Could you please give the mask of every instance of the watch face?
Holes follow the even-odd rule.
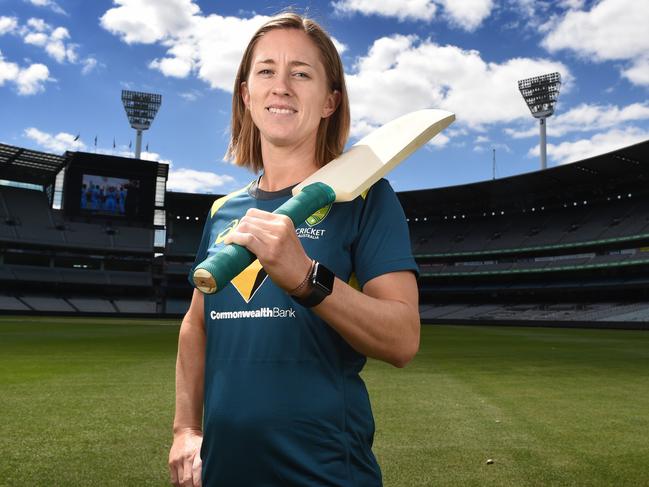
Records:
[[[335,278],[335,274],[330,270],[320,263],[318,262],[315,267],[312,282],[313,286],[318,288],[327,294],[331,294],[333,287]]]

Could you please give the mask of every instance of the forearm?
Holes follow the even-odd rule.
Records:
[[[176,409],[173,427],[174,433],[189,429],[202,430],[202,417],[204,392],[205,336],[204,327],[190,326],[187,315],[180,329],[176,370]]]
[[[419,347],[420,326],[418,308],[416,304],[397,299],[376,298],[355,289],[340,279],[336,279],[332,294],[312,310],[316,313],[338,332],[357,352],[389,363],[398,367],[403,367],[413,358]],[[406,285],[412,285],[408,279]]]

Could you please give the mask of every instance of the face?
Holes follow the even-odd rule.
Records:
[[[241,84],[241,92],[244,102],[261,134],[262,147],[266,144],[282,147],[300,146],[306,144],[315,144],[318,127],[322,118],[328,117],[334,112],[338,102],[339,92],[330,92],[324,66],[321,61],[318,49],[305,33],[296,29],[276,29],[268,32],[260,38],[254,49],[247,81]]]

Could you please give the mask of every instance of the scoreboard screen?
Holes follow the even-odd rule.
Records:
[[[152,224],[153,220],[157,166],[156,162],[105,155],[76,152],[71,154],[70,162],[66,169],[64,184],[63,209],[67,217],[103,218]]]

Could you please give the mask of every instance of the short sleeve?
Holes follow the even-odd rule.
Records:
[[[194,287],[193,275],[195,268],[207,258],[207,251],[210,245],[210,238],[212,227],[212,218],[209,211],[204,226],[201,240],[193,263],[188,275],[188,280],[192,287]]]
[[[386,179],[382,179],[371,187],[366,196],[360,218],[358,235],[352,246],[355,273],[361,288],[370,280],[382,274],[399,271],[411,271],[418,275],[418,267],[412,254],[409,233],[404,212],[394,191]]]

